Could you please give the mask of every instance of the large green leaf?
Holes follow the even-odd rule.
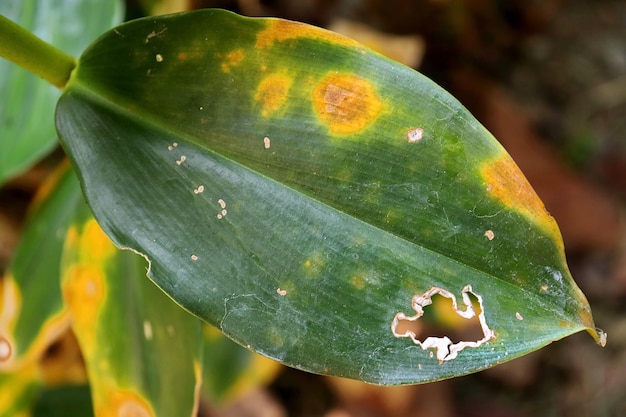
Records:
[[[52,149],[58,143],[54,128],[53,111],[60,92],[48,83],[5,60],[0,60],[0,100],[3,104],[0,108],[0,183],[24,170]],[[33,31],[36,35],[68,53],[75,55],[80,54],[89,43],[104,31],[121,22],[122,12],[122,2],[118,0],[109,1],[93,0],[3,0],[0,4],[0,14]]]
[[[453,97],[417,72],[377,55],[349,39],[306,25],[275,19],[249,19],[216,9],[133,21],[110,31],[86,50],[57,108],[57,125],[63,145],[76,167],[87,199],[104,230],[118,245],[142,252],[150,262],[149,276],[175,300],[240,343],[291,366],[315,372],[349,377],[382,384],[426,382],[476,371],[513,358],[585,328],[596,335],[587,301],[569,275],[557,226],[515,164],[497,142]],[[475,303],[481,332],[476,338],[448,342],[444,336],[429,338],[407,324],[418,323],[422,309],[436,294],[455,300],[458,315],[473,316],[466,304]]]
[[[59,285],[61,256],[66,232],[79,206],[86,207],[75,173],[66,161],[41,187],[32,208],[16,251],[2,282],[2,297],[0,301],[0,351],[7,354],[0,354],[0,369],[7,370],[14,369],[25,361],[35,361],[44,353],[47,348],[69,325],[69,317],[64,306]]]
[[[71,314],[73,330],[77,336],[87,367],[96,416],[140,415],[145,416],[195,416],[199,400],[202,366],[202,337],[200,320],[183,310],[145,277],[146,265],[145,260],[131,252],[118,250],[102,231],[88,210],[84,210],[68,230],[63,257],[62,276],[63,296]]]

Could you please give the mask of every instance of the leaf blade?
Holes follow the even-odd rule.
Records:
[[[56,120],[63,141],[77,167],[89,167],[108,177],[105,185],[87,170],[80,170],[86,195],[104,229],[119,245],[133,247],[151,258],[151,278],[189,310],[213,324],[235,340],[284,363],[315,372],[345,376],[382,384],[424,382],[477,371],[592,326],[588,305],[567,271],[558,229],[522,175],[510,178],[503,174],[518,169],[501,147],[459,103],[430,81],[339,36],[304,25],[272,19],[247,19],[214,10],[129,23],[106,35],[83,55],[75,81],[60,101]],[[412,297],[439,286],[461,300],[464,287],[469,284],[482,297],[486,321],[497,337],[442,364],[393,335],[390,325],[398,312],[410,310]],[[518,315],[523,316],[523,328],[533,328],[533,342],[523,340]],[[121,66],[102,58],[109,54],[132,57]],[[523,190],[526,200],[507,200],[509,189]],[[487,168],[495,163],[499,168],[494,176]]]

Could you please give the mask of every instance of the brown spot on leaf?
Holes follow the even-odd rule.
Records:
[[[352,134],[361,131],[373,122],[381,112],[383,106],[372,84],[368,81],[355,75],[331,73],[319,82],[313,92],[313,104],[315,112],[321,121],[327,126],[331,133],[342,135]]]

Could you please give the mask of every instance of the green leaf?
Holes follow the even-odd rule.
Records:
[[[36,197],[28,217],[26,225],[11,263],[3,279],[0,306],[0,370],[13,369],[22,363],[35,361],[44,353],[47,348],[69,325],[69,317],[64,306],[59,285],[61,256],[66,232],[78,207],[82,206],[84,211],[86,206],[75,174],[66,162],[42,185]]]
[[[0,184],[24,170],[50,151],[57,143],[52,114],[60,92],[48,83],[7,61],[0,59],[0,102],[7,104],[0,107]],[[35,0],[5,0],[0,3],[0,14],[32,31],[38,36],[70,54],[79,55],[89,43],[104,31],[121,22],[122,12],[122,3],[118,0],[111,1],[89,0],[50,0],[42,2]]]
[[[46,388],[42,393],[34,408],[32,416],[36,417],[93,417],[92,405],[89,386],[85,385],[63,385],[59,386]]]
[[[203,395],[213,403],[229,401],[244,395],[247,391],[266,383],[273,379],[281,368],[278,363],[248,350],[236,344],[213,327],[205,324],[203,328],[204,344],[202,390]]]
[[[131,252],[118,250],[102,231],[87,209],[68,231],[63,259],[62,275],[62,287],[64,299],[72,316],[72,325],[85,359],[92,395],[95,415],[195,416],[198,405],[201,378],[202,343],[201,322],[175,304],[145,277],[146,265],[145,260]]]
[[[41,377],[38,364],[35,362],[27,363],[10,373],[0,372],[0,417],[28,416],[31,410],[33,404],[41,390],[42,386]]]
[[[424,76],[336,34],[302,24],[276,19],[250,19],[214,9],[133,21],[105,34],[85,52],[57,108],[57,125],[63,145],[78,170],[84,192],[101,226],[118,245],[142,252],[151,262],[149,276],[177,302],[242,344],[286,364],[314,372],[349,377],[380,384],[399,384],[431,381],[477,371],[524,354],[577,331],[588,330],[596,336],[588,304],[568,273],[559,229],[515,164],[491,135],[455,99]],[[473,316],[466,304],[475,303],[480,335],[473,339],[447,340],[402,327],[418,323],[423,307],[437,294],[457,301],[457,315]]]

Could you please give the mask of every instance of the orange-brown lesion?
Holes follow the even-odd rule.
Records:
[[[293,83],[293,79],[285,74],[272,74],[264,78],[258,85],[254,98],[255,101],[260,104],[262,116],[267,117],[277,113],[284,105],[288,97],[289,91]]]
[[[561,235],[555,220],[548,212],[543,203],[519,168],[507,153],[500,158],[485,165],[481,170],[481,174],[486,184],[486,189],[489,194],[506,206],[520,213],[551,235],[559,248],[563,252],[563,244]]]
[[[256,41],[256,48],[263,49],[271,47],[276,42],[281,42],[303,38],[323,40],[333,44],[347,46],[360,46],[360,44],[351,39],[330,31],[313,26],[301,23],[279,19],[270,19],[267,27],[258,34]]]
[[[227,54],[224,60],[221,65],[221,70],[226,73],[230,72],[231,69],[241,63],[245,57],[245,53],[244,53],[243,49],[235,49]]]
[[[383,104],[378,96],[374,87],[370,82],[355,75],[331,73],[321,80],[313,90],[313,107],[318,117],[328,128],[331,133],[339,135],[344,135],[356,133],[364,129],[376,119],[382,110]]]
[[[155,414],[149,402],[139,394],[130,390],[110,389],[101,400],[94,394],[94,407],[96,411],[96,415],[100,417],[154,417]]]

